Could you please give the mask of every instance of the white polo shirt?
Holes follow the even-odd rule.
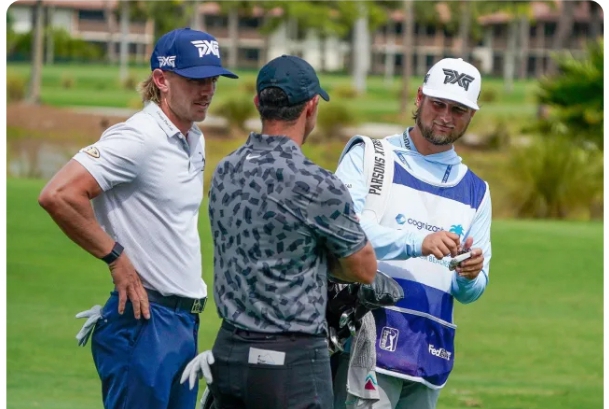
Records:
[[[96,218],[106,232],[123,246],[146,288],[153,289],[165,295],[177,295],[192,298],[204,298],[207,294],[207,288],[202,278],[202,262],[200,240],[197,228],[199,211],[203,196],[203,174],[205,162],[204,136],[196,125],[191,128],[186,139],[155,103],[149,103],[125,122],[114,125],[104,132],[99,141],[76,154],[73,158],[86,168],[99,184],[103,192],[92,201]]]

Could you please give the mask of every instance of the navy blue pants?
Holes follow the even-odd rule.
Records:
[[[123,315],[118,315],[118,294],[113,291],[102,311],[102,317],[98,320],[92,336],[92,354],[102,385],[104,409],[195,409],[198,386],[189,391],[188,382],[180,386],[179,381],[183,370],[188,362],[196,356],[199,316],[182,310],[174,310],[151,302],[151,316],[149,320],[142,318],[138,320],[134,318],[132,305],[128,301]]]

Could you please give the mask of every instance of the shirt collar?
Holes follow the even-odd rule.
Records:
[[[400,144],[402,148],[408,150],[415,156],[419,156],[428,162],[436,163],[444,165],[457,165],[461,163],[461,157],[458,156],[454,148],[454,145],[451,145],[450,149],[446,151],[435,154],[423,155],[418,152],[410,136],[410,132],[413,128],[412,126],[404,131],[400,140]]]
[[[180,130],[173,124],[157,104],[151,101],[148,101],[145,106],[143,110],[145,112],[152,116],[159,126],[166,134],[169,138],[181,134]],[[194,122],[189,131],[193,133],[198,136],[202,136],[202,132]]]
[[[413,127],[409,127],[403,132],[402,137],[400,140],[400,144],[402,148],[418,153],[418,152],[414,144],[411,139],[409,134]]]
[[[284,150],[301,151],[300,147],[290,138],[286,136],[272,136],[255,132],[251,132],[246,143],[246,144],[251,146],[255,149],[271,149],[271,150],[279,148]]]

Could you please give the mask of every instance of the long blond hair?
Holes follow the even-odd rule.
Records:
[[[154,82],[153,78],[151,73],[145,80],[138,84],[137,89],[141,97],[143,102],[151,101],[159,104],[161,97],[161,93],[159,89]]]

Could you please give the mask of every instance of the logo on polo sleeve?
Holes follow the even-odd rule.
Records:
[[[100,157],[100,153],[98,149],[94,146],[89,146],[80,150],[83,152],[94,158],[98,158]]]

